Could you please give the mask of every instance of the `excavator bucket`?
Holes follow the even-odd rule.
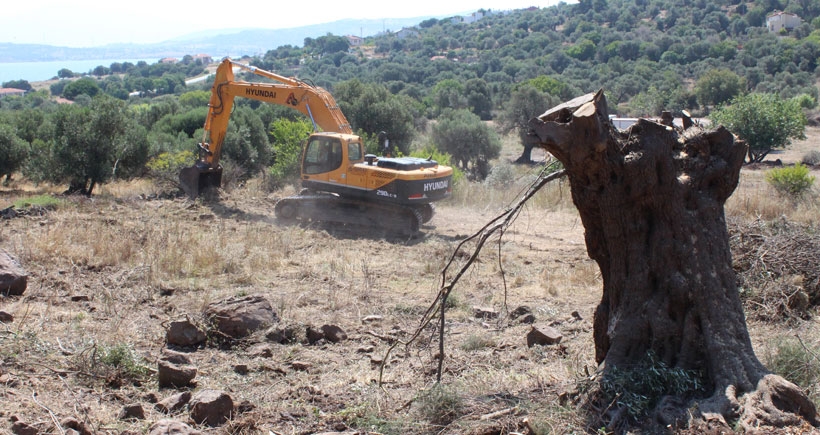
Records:
[[[211,187],[217,187],[221,186],[222,169],[221,166],[215,169],[203,168],[195,164],[194,166],[182,169],[179,175],[179,179],[180,185],[187,195],[192,199],[197,198],[201,192]]]

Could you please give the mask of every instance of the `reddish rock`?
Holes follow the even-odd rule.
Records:
[[[23,294],[27,287],[27,281],[28,275],[17,260],[5,251],[0,250],[0,294],[5,294],[11,296],[18,296]]]
[[[168,345],[172,345],[184,347],[193,347],[205,343],[207,338],[205,333],[188,320],[171,322],[168,330],[166,333],[166,342]]]
[[[205,315],[220,333],[233,338],[243,338],[255,331],[269,326],[278,322],[279,318],[266,298],[257,295],[240,298],[231,298],[209,304],[205,311]]]
[[[184,354],[164,349],[158,363],[158,379],[160,388],[171,387],[186,387],[191,386],[193,380],[197,373],[197,368],[192,365],[190,358]]]
[[[155,408],[159,411],[168,414],[183,409],[190,401],[192,396],[191,392],[186,391],[181,393],[175,394],[164,399],[156,403]]]
[[[549,326],[533,326],[527,336],[527,344],[529,348],[535,345],[552,345],[560,343],[563,337],[559,331]]]
[[[184,423],[174,420],[164,419],[155,423],[149,428],[148,435],[201,435],[201,432],[194,429]]]
[[[209,426],[219,426],[228,420],[233,412],[234,408],[233,400],[227,393],[217,390],[204,390],[197,393],[192,399],[189,405],[190,413],[191,418],[199,424],[205,424]]]

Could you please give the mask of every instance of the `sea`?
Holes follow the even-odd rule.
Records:
[[[115,59],[93,60],[72,60],[37,62],[26,62],[0,63],[0,84],[14,80],[26,80],[29,82],[33,82],[49,80],[57,76],[57,72],[65,67],[75,73],[88,73],[96,67],[100,65],[107,67],[116,62],[130,62],[135,64],[140,61],[144,61],[150,64],[158,62],[159,58],[141,59]]]

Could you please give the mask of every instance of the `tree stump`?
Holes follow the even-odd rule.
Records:
[[[702,372],[711,396],[697,400],[695,419],[739,424],[745,428],[776,427],[805,424],[820,426],[815,406],[798,387],[769,372],[754,354],[737,288],[723,206],[737,186],[747,146],[723,127],[704,129],[685,118],[686,130],[644,119],[623,132],[615,128],[609,120],[603,89],[558,106],[530,121],[530,141],[552,153],[566,168],[573,201],[582,218],[588,255],[598,263],[603,279],[603,294],[594,316],[595,356],[605,375],[609,367],[629,367],[651,354],[667,366]],[[674,399],[659,405],[655,413],[669,412],[669,403],[678,403],[678,415],[686,415],[693,403]]]

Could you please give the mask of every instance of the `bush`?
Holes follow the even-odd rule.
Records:
[[[766,173],[766,181],[780,193],[795,198],[802,197],[812,186],[815,180],[814,176],[809,175],[809,170],[807,166],[798,163],[793,166],[774,169]]]
[[[778,340],[776,347],[772,352],[771,348],[764,356],[765,364],[770,370],[802,388],[809,390],[808,394],[816,403],[820,398],[820,360],[817,356],[820,352],[820,346],[805,345],[797,339]]]
[[[804,155],[801,160],[802,164],[806,165],[810,165],[812,166],[820,164],[820,151],[816,150],[812,150]]]
[[[455,389],[441,384],[437,384],[428,390],[421,392],[416,399],[418,410],[422,417],[433,425],[446,425],[458,418],[462,414],[464,407],[463,400]]]

